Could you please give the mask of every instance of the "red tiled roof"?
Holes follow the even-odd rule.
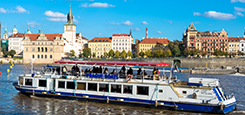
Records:
[[[87,42],[111,42],[111,37],[96,37],[92,39]]]
[[[166,38],[147,38],[143,39],[140,43],[149,44],[155,44],[159,43],[164,44],[169,44],[167,43],[172,42]]]
[[[245,38],[243,37],[229,37],[228,40],[245,40]]]
[[[18,33],[14,34],[8,37],[24,37],[24,33]]]
[[[114,34],[111,36],[131,36],[128,34]]]
[[[53,41],[57,36],[60,37],[63,35],[61,34],[45,34],[45,35],[49,41]],[[26,34],[26,36],[27,36],[33,41],[37,40],[37,38],[41,35],[39,34]]]

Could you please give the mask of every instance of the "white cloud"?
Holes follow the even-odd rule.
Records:
[[[135,28],[135,31],[140,31],[140,29],[139,28]]]
[[[47,16],[54,17],[66,17],[66,15],[62,13],[58,12],[54,12],[49,10],[50,11],[46,11],[44,14]]]
[[[241,12],[245,12],[245,8],[234,7],[235,10]]]
[[[168,20],[164,19],[164,21],[166,21],[170,23],[171,25],[173,22],[173,20]]]
[[[9,37],[11,34],[12,36],[12,32],[8,32]]]
[[[28,13],[30,12],[24,9],[24,8],[19,5],[15,7],[16,10],[10,12],[15,13]]]
[[[124,2],[127,2],[127,0],[124,0]]]
[[[4,8],[0,8],[0,13],[6,13],[7,12]]]
[[[231,4],[232,3],[238,2],[245,3],[245,0],[231,0]]]
[[[102,35],[102,33],[99,33],[99,35]]]
[[[239,12],[236,13],[236,14],[242,17],[245,15]]]
[[[133,25],[133,23],[128,20],[126,22],[122,22],[123,25]]]
[[[57,21],[55,22],[63,21],[64,22],[68,20],[65,18],[47,18],[47,20],[52,21]]]
[[[162,34],[162,32],[160,31],[155,31],[159,34]]]
[[[143,23],[141,24],[147,25],[149,24],[145,21],[144,21],[140,23]]]
[[[80,5],[80,7],[95,7],[104,8],[111,7],[115,7],[115,5],[113,5],[106,3],[104,3],[96,2],[91,4],[85,3]]]
[[[110,24],[115,25],[120,25],[120,23],[116,23],[113,21],[114,22],[110,22]]]
[[[192,23],[196,24],[200,24],[200,22],[198,21]]]
[[[40,25],[40,24],[34,21],[26,23],[29,25],[27,26],[34,27],[36,25]]]
[[[194,12],[193,15],[196,16],[200,16],[207,17],[215,19],[226,20],[233,19],[237,18],[232,14],[224,13],[213,11],[209,11],[207,12],[203,13],[205,14],[201,14],[198,12]]]

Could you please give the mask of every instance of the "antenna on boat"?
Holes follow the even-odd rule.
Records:
[[[172,68],[173,70],[173,65],[174,61],[172,61],[172,63],[170,71],[170,75],[168,81],[169,82],[170,82],[172,75],[172,70],[173,72]]]

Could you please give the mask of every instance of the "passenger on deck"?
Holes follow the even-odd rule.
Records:
[[[80,75],[85,75],[84,71],[82,69]]]
[[[85,69],[85,73],[88,73],[90,71],[87,69]]]
[[[137,75],[141,75],[141,71],[142,71],[140,67],[137,72]]]
[[[125,74],[126,69],[125,66],[123,66],[120,71],[119,74]]]
[[[66,66],[63,66],[62,69],[62,74],[65,75],[67,74],[67,70]]]
[[[102,73],[102,67],[100,66],[98,70],[98,73]]]
[[[113,71],[109,74],[117,74],[115,69],[113,69]]]
[[[95,72],[96,74],[96,67],[94,65],[92,70],[94,74]]]
[[[127,70],[127,74],[129,74],[133,75],[133,71],[131,67],[130,67],[128,71]]]
[[[73,66],[72,69],[72,74],[76,76],[77,75],[79,75],[79,67],[77,65],[77,64]]]
[[[159,70],[157,68],[156,72],[157,70],[156,74],[159,75]]]
[[[90,67],[89,73],[93,73],[93,71]]]
[[[147,71],[143,70],[142,75],[144,75],[144,76],[148,74],[145,72]]]
[[[107,67],[106,67],[104,71],[104,74],[109,74]]]

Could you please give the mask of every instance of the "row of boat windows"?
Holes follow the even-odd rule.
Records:
[[[121,93],[128,94],[133,94],[133,85],[127,85],[111,84],[99,83],[95,83],[77,82],[75,85],[75,82],[69,81],[58,81],[58,88],[70,89],[75,90],[75,89],[78,90],[96,91],[103,92]],[[137,95],[149,95],[149,87],[147,86],[137,86]],[[47,87],[47,82],[48,81],[39,79],[38,84],[39,87]],[[25,85],[26,85],[32,86],[32,79],[25,79]],[[22,84],[21,80],[20,79],[20,84]]]

